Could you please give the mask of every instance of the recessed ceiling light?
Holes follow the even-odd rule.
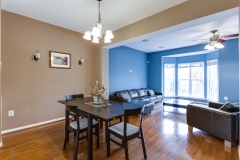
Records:
[[[144,39],[144,40],[141,41],[143,42],[148,42],[148,39]]]

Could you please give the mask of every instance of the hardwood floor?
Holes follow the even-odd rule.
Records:
[[[143,123],[144,134],[146,143],[147,155],[149,160],[178,160],[188,159],[225,160],[237,160],[239,156],[237,147],[231,149],[224,146],[223,141],[206,133],[194,128],[192,133],[188,133],[188,127],[186,124],[186,116],[182,114],[176,114],[162,111],[162,107],[159,103],[152,112],[152,115],[148,114],[144,116]],[[72,159],[73,155],[74,142],[73,140],[74,136],[71,134],[69,142],[65,151],[62,150],[64,139],[64,121],[57,122],[37,127],[3,135],[3,147],[0,148],[0,160],[59,160]],[[124,160],[124,149],[121,148],[113,143],[111,143],[111,157],[106,159],[106,145],[104,136],[105,134],[105,128],[100,131],[100,148],[96,150],[96,144],[94,144],[94,160]],[[129,158],[132,160],[143,160],[143,154],[140,139],[134,139],[128,143],[129,149]],[[79,141],[78,159],[85,160],[87,159],[87,144],[86,140]],[[135,116],[129,120],[133,124],[138,125],[139,117]]]

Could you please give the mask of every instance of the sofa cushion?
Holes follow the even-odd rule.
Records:
[[[131,98],[128,92],[126,90],[124,91],[120,91],[116,92],[116,95],[124,99],[130,99]]]
[[[234,105],[230,103],[227,103],[225,104],[221,107],[219,109],[224,111],[233,112],[238,112],[239,110],[239,106]]]
[[[151,100],[156,100],[156,96],[149,96],[147,97]]]
[[[154,91],[152,90],[148,90],[148,94],[151,96],[155,95]]]
[[[136,90],[134,89],[130,90],[128,90],[128,92],[131,98],[139,97],[138,96],[138,94]]]
[[[144,89],[137,89],[137,92],[139,97],[146,96],[146,93]]]
[[[148,95],[148,92],[149,88],[140,88],[143,89],[145,91],[145,95]]]

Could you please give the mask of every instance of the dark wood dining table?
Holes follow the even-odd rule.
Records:
[[[87,114],[88,124],[88,160],[92,160],[93,158],[93,149],[92,126],[92,122],[93,118],[98,118],[101,120],[105,121],[105,123],[114,118],[120,116],[124,115],[124,108],[127,107],[140,107],[140,106],[136,104],[120,102],[111,100],[107,100],[105,105],[100,107],[94,107],[87,104],[85,103],[92,102],[92,99],[90,98],[85,98],[83,99],[78,99],[67,101],[67,105],[72,106],[78,106],[79,111],[85,112]],[[65,105],[66,104],[66,100],[59,100],[58,102]],[[111,105],[106,105],[106,104],[110,104]]]

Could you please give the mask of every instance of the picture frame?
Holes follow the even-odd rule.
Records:
[[[54,51],[49,51],[49,64],[50,68],[58,68],[67,69],[71,69],[71,55],[70,53],[66,53]]]

